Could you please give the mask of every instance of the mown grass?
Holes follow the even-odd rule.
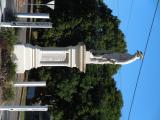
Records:
[[[20,112],[20,120],[25,120],[25,112]]]

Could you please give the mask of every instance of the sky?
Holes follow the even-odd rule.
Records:
[[[160,72],[159,67],[160,69],[160,52],[159,54],[160,48],[160,4],[159,4],[154,23],[149,42],[147,51],[145,57],[144,62],[139,81],[136,92],[135,98],[132,109],[130,118],[129,120],[160,120],[160,75],[159,77]],[[125,39],[127,43],[128,51],[129,53],[134,54],[138,50],[144,51],[145,46],[149,32],[149,31],[153,17],[154,12],[156,7],[157,0],[104,0],[107,6],[113,11],[112,14],[118,17],[121,21],[120,28],[125,35]],[[117,87],[121,90],[123,98],[124,104],[122,109],[122,113],[121,120],[128,120],[128,115],[135,86],[141,62],[141,60],[140,60],[128,65],[122,66],[115,77],[117,83]]]
[[[160,40],[160,5],[159,5],[151,35],[147,52],[145,57],[143,66],[139,82],[136,93],[135,99],[132,110],[130,120],[160,120],[160,75],[159,77],[160,72],[159,68],[160,68]],[[157,0],[133,0],[133,5],[131,8],[132,0],[104,0],[108,7],[113,10],[113,15],[117,16],[121,21],[120,28],[124,33],[128,48],[128,53],[134,54],[138,50],[144,51],[145,45],[149,32],[150,26],[152,21],[153,15],[156,5]],[[117,86],[121,91],[123,96],[124,104],[122,111],[122,115],[121,120],[128,120],[128,115],[132,97],[141,62],[140,60],[128,65],[122,66],[115,77],[117,82]],[[4,0],[0,0],[1,2]]]

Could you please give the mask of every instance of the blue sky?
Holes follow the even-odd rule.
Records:
[[[160,26],[160,5],[159,5],[151,35],[149,44],[145,58],[140,78],[136,93],[135,99],[132,110],[130,120],[160,120],[160,78],[159,74],[160,74],[159,68],[160,68]],[[131,11],[131,17],[129,17],[131,6],[132,0],[104,0],[108,7],[113,10],[113,15],[116,15],[121,21],[120,29],[124,32],[128,48],[129,53],[133,54],[138,50],[144,51],[145,45],[149,32],[157,0],[133,0],[133,6]],[[122,66],[115,78],[116,79],[118,88],[121,90],[123,96],[124,104],[122,111],[122,115],[121,120],[128,120],[128,115],[132,97],[138,73],[140,67],[141,61],[137,61],[129,65]]]

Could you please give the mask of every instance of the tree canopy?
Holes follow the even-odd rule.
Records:
[[[33,69],[30,73],[30,79],[47,80],[47,86],[45,90],[45,94],[50,94],[54,101],[48,101],[48,103],[54,106],[49,110],[53,120],[116,120],[120,119],[121,114],[121,110],[123,103],[121,92],[116,88],[116,84],[114,80],[113,75],[116,73],[120,66],[116,65],[87,65],[86,73],[81,73],[78,69],[74,68],[58,67],[42,67],[38,69]],[[126,43],[124,39],[124,35],[119,28],[120,21],[117,17],[112,15],[112,11],[101,1],[91,0],[55,0],[55,9],[56,10],[52,11],[48,8],[40,8],[41,12],[49,12],[53,23],[53,29],[38,30],[38,39],[33,38],[32,43],[41,46],[64,46],[75,45],[79,42],[84,42],[88,50],[98,50],[114,52],[127,52]],[[46,0],[41,2],[46,4]]]

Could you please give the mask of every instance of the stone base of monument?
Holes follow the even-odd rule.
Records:
[[[13,59],[17,65],[17,69],[16,72],[19,73],[23,73],[27,70],[29,70],[33,68],[36,68],[44,66],[64,66],[73,68],[74,67],[78,68],[81,72],[85,72],[86,68],[86,64],[114,64],[123,65],[131,63],[137,60],[138,59],[143,58],[143,54],[139,51],[133,55],[126,53],[108,53],[101,55],[92,55],[94,54],[90,51],[86,51],[86,47],[83,43],[79,43],[79,44],[75,46],[61,47],[45,47],[33,46],[29,44],[18,44],[14,46]]]

